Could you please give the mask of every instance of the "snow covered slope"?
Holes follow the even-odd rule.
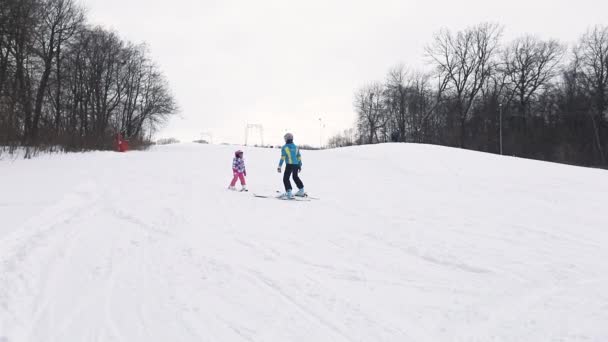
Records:
[[[303,179],[309,192],[322,200],[298,202],[254,198],[251,193],[227,192],[233,146],[173,145],[124,154],[101,152],[43,157],[0,164],[0,342],[37,341],[431,341],[608,341],[608,172],[424,145],[379,145],[316,152],[303,151]],[[279,150],[244,148],[251,191],[271,193],[281,188],[281,176],[276,172]]]

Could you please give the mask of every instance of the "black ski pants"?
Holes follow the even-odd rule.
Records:
[[[290,178],[293,174],[293,179],[297,186],[299,190],[300,189],[304,188],[304,186],[298,175],[300,168],[301,167],[297,164],[286,164],[285,172],[284,173],[283,177],[283,181],[285,188],[286,191],[292,190],[291,181],[290,183]]]

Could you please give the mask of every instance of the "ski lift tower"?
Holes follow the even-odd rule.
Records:
[[[245,146],[247,146],[249,141],[249,137],[254,135],[255,134],[259,137],[261,144],[260,146],[264,146],[264,141],[263,126],[260,124],[246,124],[245,135]]]
[[[213,144],[213,135],[212,133],[207,131],[204,131],[200,133],[200,140],[202,141],[206,141],[210,144]]]

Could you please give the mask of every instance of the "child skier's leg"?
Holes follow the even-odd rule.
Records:
[[[233,174],[233,178],[230,184],[230,187],[233,188],[236,184],[237,180],[239,177],[237,172],[234,172]]]
[[[291,181],[290,183],[290,178],[292,171],[291,165],[287,163],[283,177],[283,181],[286,192],[288,192],[292,190]]]
[[[240,182],[243,187],[246,186],[246,181],[243,173],[238,173],[238,177],[240,181]]]
[[[303,189],[304,187],[303,183],[299,177],[299,170],[296,168],[294,168],[293,171],[293,178],[295,183],[298,188],[299,189]]]

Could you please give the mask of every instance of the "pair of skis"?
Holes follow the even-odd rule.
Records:
[[[285,200],[290,201],[288,200],[297,201],[304,201],[319,200],[319,198],[313,197],[308,196],[308,193],[303,196],[295,196],[291,198],[282,195],[280,191],[276,191],[276,195],[269,195],[259,194],[253,193],[254,196],[258,198],[265,198],[272,199]]]
[[[251,193],[255,196],[253,197],[262,198],[274,199],[285,200],[305,201],[318,200],[320,198],[308,196],[308,193],[303,196],[298,196],[294,195],[294,197],[290,198],[287,197],[282,194],[282,192],[277,190],[275,194],[273,195],[260,194],[256,193]],[[248,192],[248,190],[242,189],[241,190],[231,189],[232,191],[239,192]]]

